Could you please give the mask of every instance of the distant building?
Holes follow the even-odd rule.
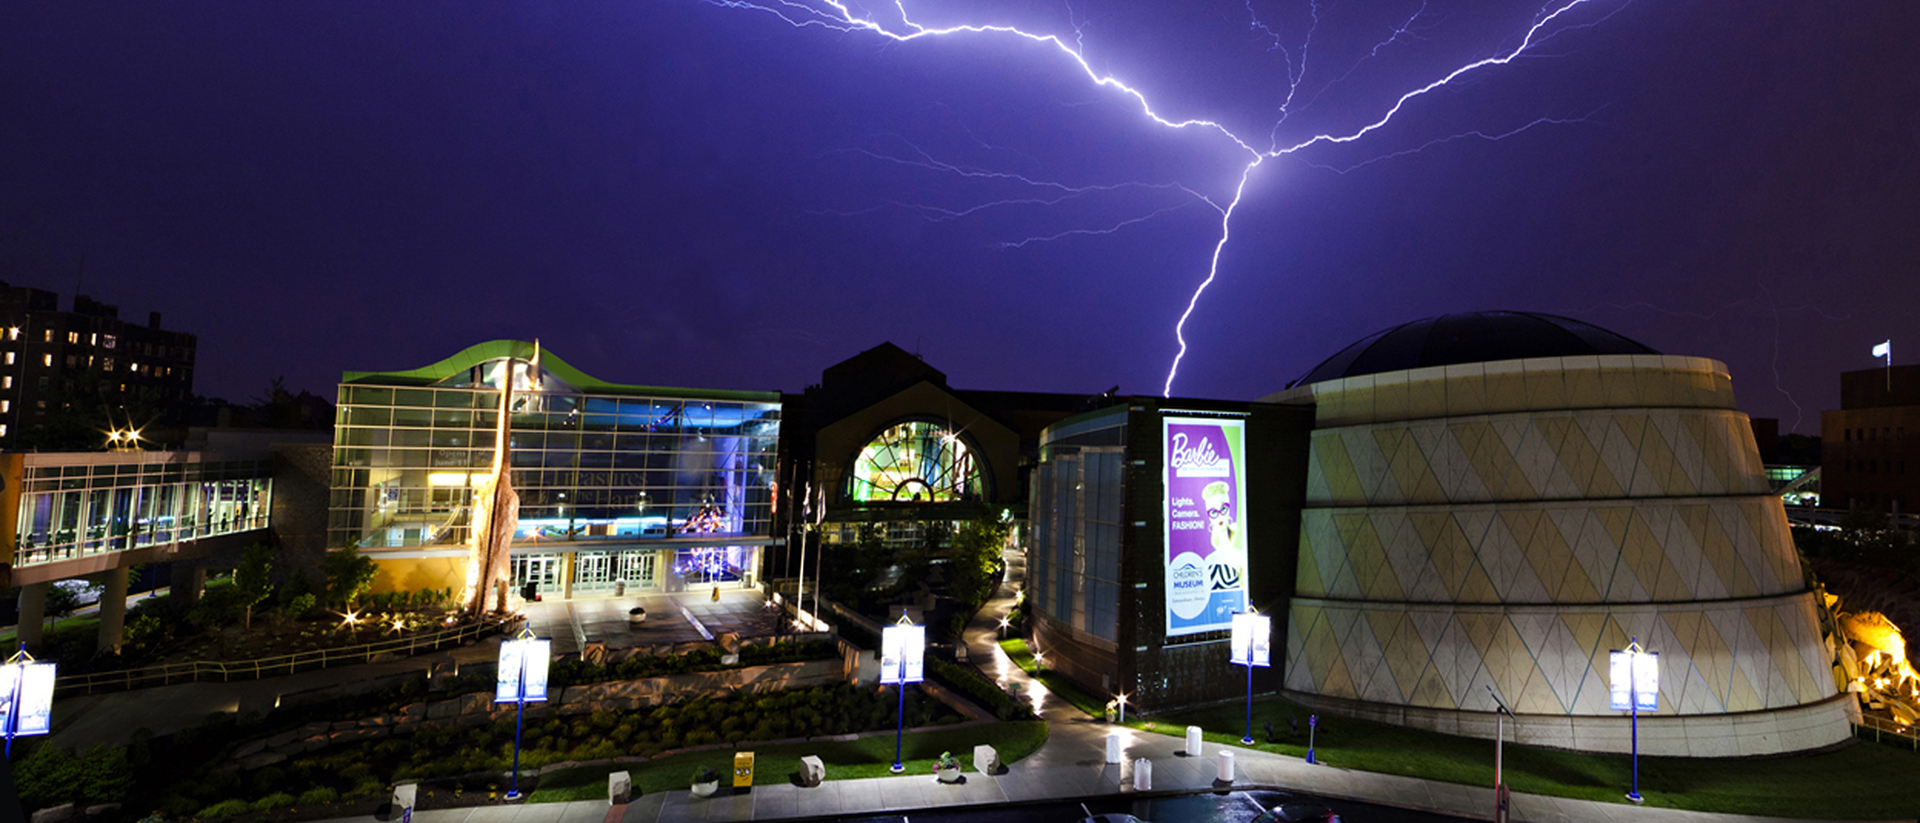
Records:
[[[510,379],[516,387],[510,425],[511,483],[519,499],[518,524],[510,551],[514,591],[530,584],[545,594],[679,589],[688,585],[753,588],[763,548],[771,544],[772,491],[781,422],[778,393],[653,387],[610,383],[585,374],[527,342],[502,340],[475,345],[434,364],[396,373],[347,372],[339,388],[327,540],[330,550],[354,545],[377,563],[376,591],[453,588],[457,596],[465,584],[475,488],[491,468],[501,386]]]
[[[144,325],[119,320],[118,308],[79,294],[70,311],[61,311],[57,294],[36,288],[11,286],[0,281],[0,448],[16,449],[32,447],[81,448],[93,445],[56,439],[73,440],[93,431],[101,432],[98,445],[104,445],[104,431],[116,426],[142,427],[158,420],[108,418],[125,407],[128,413],[152,416],[182,408],[190,400],[197,342],[195,335],[162,329],[160,312],[152,312]]]
[[[891,546],[922,543],[924,524],[978,519],[995,511],[1024,524],[1031,471],[1038,459],[1041,430],[1051,423],[1110,401],[1097,395],[958,389],[949,386],[945,373],[891,343],[883,343],[825,369],[820,383],[799,394],[783,394],[785,413],[782,464],[784,528],[806,521],[829,544],[850,543],[863,525],[874,526]],[[792,576],[800,570],[783,553],[774,576]]]
[[[1920,365],[1902,365],[1841,373],[1841,409],[1822,411],[1821,507],[1837,509],[1864,508],[1893,513],[1913,513],[1920,504]]]

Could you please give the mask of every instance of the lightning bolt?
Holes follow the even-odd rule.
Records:
[[[1230,201],[1223,207],[1208,200],[1221,215],[1219,235],[1209,259],[1207,274],[1192,293],[1173,330],[1178,346],[1163,386],[1163,396],[1169,396],[1189,347],[1183,331],[1203,295],[1219,276],[1219,261],[1231,237],[1232,217],[1242,201],[1254,173],[1266,160],[1292,155],[1317,146],[1353,143],[1389,125],[1411,102],[1483,69],[1505,66],[1561,31],[1588,27],[1596,23],[1562,23],[1562,18],[1577,8],[1600,0],[1557,0],[1539,9],[1517,44],[1491,56],[1468,62],[1425,84],[1399,95],[1376,119],[1345,132],[1322,132],[1282,147],[1278,141],[1278,121],[1269,134],[1268,148],[1260,149],[1218,121],[1200,118],[1172,119],[1159,113],[1145,94],[1115,76],[1095,70],[1085,57],[1082,30],[1076,21],[1073,44],[1056,35],[1030,32],[1014,26],[978,23],[931,27],[915,23],[902,0],[891,3],[899,22],[890,25],[836,0],[705,0],[719,7],[768,13],[797,28],[818,28],[873,36],[904,44],[927,38],[971,36],[1013,38],[1053,48],[1096,87],[1111,90],[1129,98],[1149,121],[1169,129],[1202,131],[1224,138],[1247,155]],[[1297,63],[1288,55],[1288,91],[1278,113],[1284,122],[1306,71],[1306,47],[1313,35],[1310,30]],[[1073,234],[1106,233],[1169,210],[1164,209],[1102,230],[1079,230],[1002,245],[1012,247]],[[1367,57],[1406,34],[1425,9],[1425,3]],[[1435,142],[1469,136],[1498,139],[1553,120],[1544,117],[1514,131],[1494,136],[1474,132]],[[985,174],[944,164],[924,156],[920,163],[952,173]],[[1253,15],[1251,27],[1274,36],[1274,47],[1279,47],[1279,37]],[[1309,0],[1316,30],[1322,12],[1318,0]]]

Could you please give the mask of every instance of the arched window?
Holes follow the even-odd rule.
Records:
[[[980,471],[972,448],[964,438],[938,422],[911,421],[888,427],[865,446],[855,460],[849,477],[848,496],[854,502],[943,502],[980,500],[984,495]]]

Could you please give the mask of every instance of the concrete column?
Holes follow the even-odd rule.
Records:
[[[18,619],[17,638],[30,650],[36,650],[42,640],[45,617],[45,604],[49,581],[23,585],[18,601]]]
[[[575,553],[570,551],[562,554],[561,575],[562,597],[568,600],[572,599],[575,573]]]
[[[97,651],[118,653],[124,641],[124,625],[128,592],[128,571],[124,566],[100,574],[100,582],[104,583],[104,589],[100,597]]]
[[[169,598],[182,598],[189,603],[197,602],[204,590],[206,575],[206,569],[198,567],[189,567],[177,563],[173,566],[169,587]]]

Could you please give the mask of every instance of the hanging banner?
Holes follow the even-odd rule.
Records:
[[[1270,627],[1270,619],[1268,615],[1252,613],[1237,613],[1232,616],[1232,631],[1230,645],[1232,663],[1238,665],[1271,667]]]
[[[1242,520],[1245,509],[1244,456],[1244,420],[1168,417],[1164,418],[1164,463],[1163,468],[1167,638],[1231,628],[1233,615],[1246,609],[1247,535]]]
[[[880,684],[891,684],[921,682],[924,678],[925,627],[921,625],[896,625],[885,626],[883,630]]]
[[[495,702],[544,701],[548,699],[548,674],[551,640],[544,638],[505,640],[501,645],[496,688]],[[525,690],[521,693],[521,682],[524,678]]]
[[[1625,711],[1636,708],[1640,711],[1657,711],[1658,679],[1658,653],[1630,650],[1611,650],[1609,662],[1610,686],[1610,706],[1612,710]],[[1637,707],[1629,703],[1629,690],[1633,701]]]
[[[0,729],[11,728],[14,736],[42,735],[51,733],[51,710],[56,666],[52,662],[13,663],[0,667]]]

